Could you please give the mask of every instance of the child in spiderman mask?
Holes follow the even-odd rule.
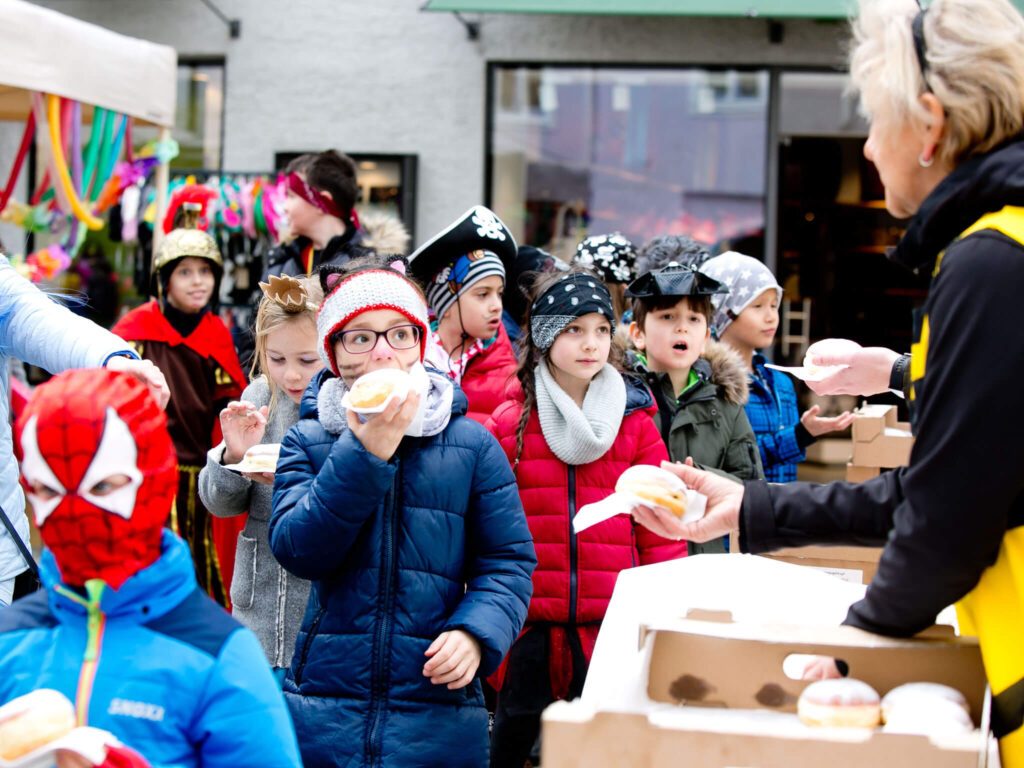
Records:
[[[40,687],[56,689],[74,701],[78,724],[104,729],[156,766],[300,766],[294,732],[282,698],[255,636],[218,607],[198,586],[187,543],[164,527],[177,483],[176,458],[165,417],[144,386],[125,374],[90,369],[65,372],[37,389],[16,427],[22,481],[46,547],[41,562],[42,589],[0,613],[0,705]]]

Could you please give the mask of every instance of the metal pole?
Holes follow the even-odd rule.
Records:
[[[150,265],[158,250],[164,235],[162,225],[163,219],[168,206],[169,166],[169,160],[158,164],[155,175],[156,185],[156,216],[153,227],[153,236],[152,241],[153,251],[150,257]],[[161,127],[159,131],[158,142],[163,143],[170,140],[170,127]]]

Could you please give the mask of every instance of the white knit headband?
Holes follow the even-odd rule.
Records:
[[[317,328],[320,358],[335,374],[341,376],[335,360],[331,337],[356,316],[365,312],[382,309],[389,309],[401,313],[420,329],[420,359],[423,359],[427,339],[428,323],[427,309],[422,297],[409,281],[393,270],[387,269],[374,269],[355,273],[339,282],[323,300],[317,318]]]

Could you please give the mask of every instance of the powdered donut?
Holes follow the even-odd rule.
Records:
[[[848,678],[823,680],[812,683],[805,688],[798,700],[798,715],[801,721],[808,725],[817,726],[860,727],[873,728],[880,724],[880,701],[878,693],[869,685],[861,681]]]

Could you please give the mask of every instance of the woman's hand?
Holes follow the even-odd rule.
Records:
[[[706,514],[699,520],[689,523],[684,523],[672,513],[662,508],[649,509],[644,507],[633,508],[633,516],[637,522],[661,537],[672,540],[686,540],[700,543],[721,537],[738,528],[740,509],[744,493],[744,486],[739,483],[685,464],[662,462],[661,466],[679,476],[688,487],[708,497]]]
[[[837,366],[849,366],[822,380],[806,382],[807,386],[818,395],[853,395],[868,396],[889,391],[889,383],[893,365],[900,355],[892,350],[880,347],[861,348],[849,352],[837,354],[814,354],[813,347],[809,351],[812,364],[820,367]]]
[[[397,449],[407,429],[415,417],[419,406],[420,396],[418,392],[410,391],[404,402],[400,403],[394,398],[388,404],[383,411],[362,422],[354,411],[348,410],[348,423],[352,432],[366,450],[383,461],[389,461]]]
[[[461,630],[451,630],[438,636],[424,654],[430,658],[423,667],[423,675],[430,678],[433,685],[447,684],[448,690],[455,690],[465,687],[473,680],[481,660],[481,652],[479,642],[469,634]]]
[[[265,433],[269,409],[267,405],[257,409],[255,405],[247,401],[231,401],[220,413],[220,422],[223,436],[226,447],[223,458],[223,464],[237,464],[242,460],[247,450],[261,441]]]
[[[844,430],[851,425],[855,417],[853,413],[847,411],[835,417],[822,417],[818,415],[821,409],[818,405],[814,405],[801,416],[800,420],[807,432],[815,438],[831,432]]]

